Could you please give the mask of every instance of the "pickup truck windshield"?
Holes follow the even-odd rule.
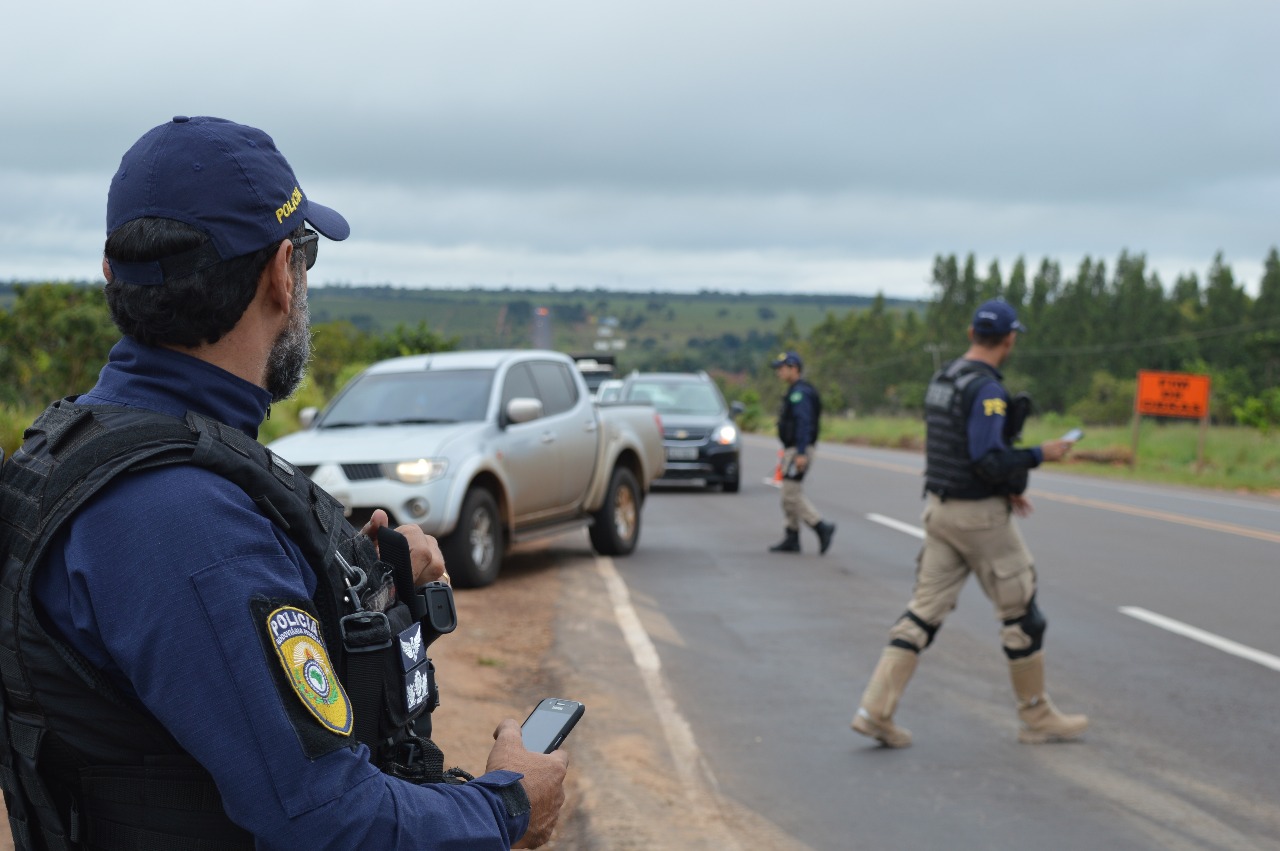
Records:
[[[489,369],[468,369],[399,373],[368,374],[358,379],[337,399],[318,424],[319,428],[338,428],[371,425],[388,425],[454,422],[477,422],[485,419],[494,373]]]

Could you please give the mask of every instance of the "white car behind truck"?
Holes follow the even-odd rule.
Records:
[[[358,529],[377,508],[386,510],[393,526],[412,522],[439,539],[455,586],[481,587],[496,580],[508,545],[588,525],[591,543],[599,554],[626,555],[637,546],[642,506],[652,481],[663,474],[665,459],[660,422],[652,407],[642,405],[596,406],[572,358],[545,349],[440,353],[396,358],[374,364],[354,378],[322,412],[303,414],[307,428],[274,441],[269,447],[342,502]]]

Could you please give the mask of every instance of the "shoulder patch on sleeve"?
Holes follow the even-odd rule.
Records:
[[[794,404],[799,403],[803,398],[803,393],[800,391],[795,391],[789,396],[789,401]]]
[[[331,751],[354,744],[351,737],[354,719],[353,707],[333,667],[313,604],[308,600],[269,600],[255,597],[250,603],[253,619],[257,627],[268,665],[276,673],[274,678],[286,713],[307,755],[313,759]]]
[[[1007,411],[1007,404],[1005,400],[1001,398],[983,399],[983,408],[985,416],[1005,416]]]
[[[315,718],[330,731],[345,736],[351,733],[353,717],[350,703],[334,671],[321,636],[319,621],[309,613],[293,606],[282,606],[270,612],[267,618],[266,627],[274,648],[296,694]]]

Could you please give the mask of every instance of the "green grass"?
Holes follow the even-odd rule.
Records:
[[[1145,419],[1140,424],[1136,464],[1132,464],[1132,426],[1084,427],[1085,435],[1065,461],[1054,469],[1121,480],[1210,488],[1280,497],[1280,439],[1245,427],[1209,426],[1204,438],[1203,463],[1198,463],[1199,422],[1174,422]],[[824,416],[822,442],[851,443],[883,447],[922,449],[925,427],[921,419],[877,417],[846,418]],[[1061,436],[1068,429],[1082,424],[1063,417],[1048,416],[1028,422],[1020,446],[1029,446]]]

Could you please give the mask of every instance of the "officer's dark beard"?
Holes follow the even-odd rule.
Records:
[[[305,376],[310,354],[311,337],[309,324],[310,320],[305,275],[300,274],[295,276],[293,303],[287,325],[275,342],[269,354],[266,379],[266,389],[270,392],[273,402],[280,402],[290,397],[297,389]]]

